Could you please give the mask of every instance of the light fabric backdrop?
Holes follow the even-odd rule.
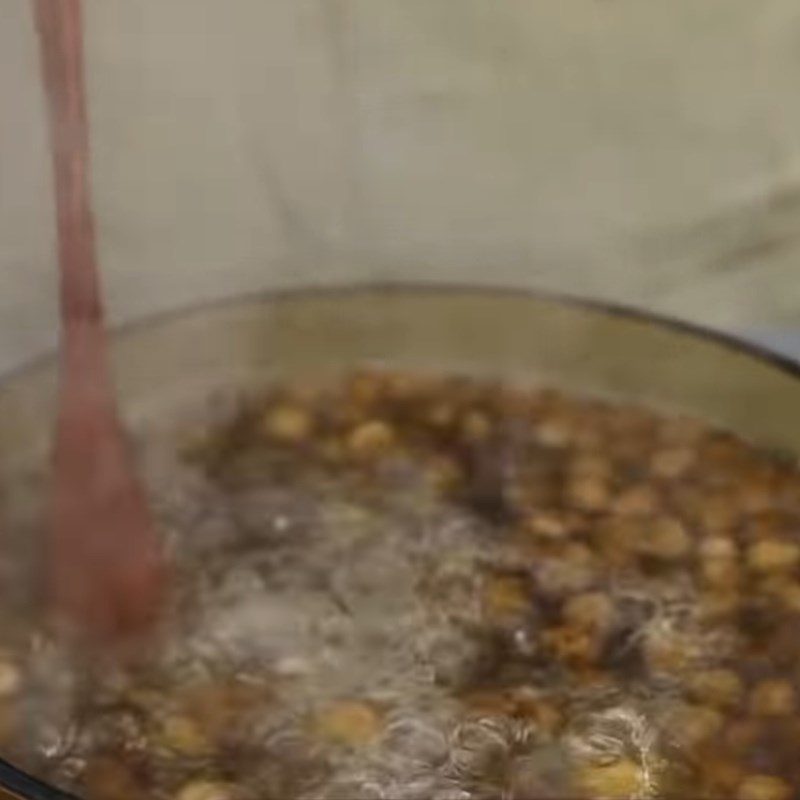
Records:
[[[228,0],[85,0],[95,187],[104,275],[115,320],[271,285],[337,283],[354,279],[461,281],[527,285],[610,298],[730,329],[800,324],[800,4],[793,0]],[[0,371],[50,347],[55,335],[52,197],[30,0],[0,0]]]

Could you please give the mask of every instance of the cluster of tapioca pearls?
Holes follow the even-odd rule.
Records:
[[[688,672],[684,675],[686,700],[677,704],[665,720],[665,736],[682,751],[690,753],[696,748],[707,748],[710,752],[715,739],[735,740],[748,736],[751,743],[772,726],[791,719],[797,710],[798,698],[793,682],[784,678],[768,678],[756,682],[749,688],[743,678],[733,669],[721,667]],[[554,657],[567,660],[570,665],[588,665],[600,650],[599,640],[609,627],[614,614],[613,602],[608,594],[601,592],[587,592],[569,597],[562,606],[562,627],[545,633],[544,638]],[[712,758],[702,765],[703,777],[711,787],[743,800],[785,800],[789,795],[789,782],[778,775],[747,771],[746,764]],[[613,770],[600,769],[591,771],[586,781],[599,796],[620,797],[636,796],[641,778],[641,766],[632,762],[617,764]],[[486,597],[487,613],[496,621],[522,610],[525,595],[516,579],[500,578],[487,582]],[[645,653],[654,672],[666,662],[671,667],[681,668],[680,642],[662,641],[657,637],[649,650],[645,641]],[[493,696],[484,694],[481,698],[482,707],[501,714],[508,711],[506,695]],[[600,679],[597,673],[584,671],[592,680]]]
[[[696,577],[702,606],[710,620],[733,614],[751,585],[787,613],[800,613],[799,547],[776,508],[789,515],[800,511],[800,478],[732,438],[721,437],[695,421],[665,419],[638,409],[620,409],[544,392],[519,392],[472,382],[365,371],[326,395],[300,389],[274,391],[251,418],[253,446],[283,448],[303,458],[366,471],[390,456],[414,457],[433,487],[445,494],[469,485],[471,467],[463,455],[482,448],[510,426],[536,443],[537,448],[523,450],[503,489],[513,508],[512,537],[549,566],[537,576],[542,589],[562,598],[561,622],[547,630],[544,639],[554,658],[582,667],[592,667],[616,612],[613,594],[598,588],[607,570],[654,563],[668,569],[689,571]],[[746,719],[766,724],[794,705],[793,685],[779,677],[753,684],[729,669],[687,677],[690,702],[674,711],[676,735],[689,743],[710,740],[728,726],[729,708],[746,709]],[[374,738],[381,725],[380,713],[372,705],[350,700],[324,710],[309,723],[309,735],[355,747]],[[185,714],[167,715],[154,739],[158,747],[188,758],[206,757],[212,746],[202,723]],[[527,587],[516,578],[503,576],[486,582],[484,598],[489,621],[522,613],[531,603]],[[722,781],[740,800],[784,800],[786,781],[780,776],[738,769]],[[622,764],[581,781],[598,793],[621,797],[637,793],[632,784],[636,765]],[[645,654],[654,671],[685,668],[688,657],[684,642],[656,637],[645,643]],[[212,776],[202,776],[175,791],[184,800],[227,800],[237,788]],[[94,780],[107,779],[120,769],[94,764]],[[547,711],[531,711],[547,721]]]
[[[632,515],[656,513],[664,503],[664,494],[672,494],[678,505],[691,505],[696,518],[708,529],[724,527],[739,514],[767,511],[787,499],[800,509],[800,485],[793,474],[779,469],[754,450],[693,420],[663,418],[637,408],[622,408],[564,397],[550,392],[521,392],[471,381],[367,372],[355,376],[334,392],[325,393],[303,390],[277,390],[253,416],[253,440],[302,447],[304,456],[322,454],[334,460],[371,461],[412,448],[416,456],[425,456],[426,443],[436,449],[457,475],[464,470],[452,445],[487,442],[512,419],[517,431],[563,458],[559,470],[559,500],[563,507],[582,513]],[[622,461],[628,475],[619,475]],[[673,490],[685,483],[679,496]]]
[[[591,662],[614,614],[612,597],[590,588],[604,569],[635,565],[638,559],[692,572],[699,590],[699,605],[709,621],[733,617],[748,593],[766,597],[780,612],[800,613],[800,547],[791,530],[793,517],[800,509],[800,482],[794,470],[780,466],[743,444],[688,420],[665,420],[634,409],[616,413],[582,401],[515,394],[505,398],[505,407],[517,414],[523,408],[537,442],[561,456],[556,492],[551,490],[543,509],[539,486],[524,487],[516,496],[529,495],[529,504],[522,503],[518,529],[529,538],[532,554],[554,556],[559,563],[545,578],[555,592],[565,592],[561,626],[547,632],[546,639],[556,657],[573,662]],[[345,391],[344,400],[353,404],[349,424],[328,451],[353,463],[368,463],[403,450],[409,428],[446,429],[463,442],[486,442],[502,421],[502,412],[459,402],[445,383],[437,384],[440,394],[405,376],[396,387],[393,376],[365,374],[355,379]],[[312,440],[318,423],[311,407],[286,402],[270,405],[259,426],[267,440],[302,445]],[[523,581],[503,576],[488,583],[485,598],[489,616],[504,617],[523,610],[531,600]],[[698,703],[680,711],[689,737],[720,728],[723,714],[695,690]],[[653,671],[685,668],[689,659],[680,642],[654,636],[648,653]],[[764,717],[763,698],[793,691],[791,683],[773,678],[753,687],[748,708]],[[465,466],[446,449],[435,465],[444,474],[440,484],[446,487],[464,479]],[[742,795],[775,790],[780,777],[755,775],[742,778]],[[398,423],[390,405],[375,400],[388,397],[404,402],[414,398],[414,413]],[[735,682],[745,692],[743,681],[733,672],[712,674],[729,693]],[[628,475],[620,482],[619,461],[626,462]],[[711,680],[703,672],[692,681]]]
[[[160,758],[172,758],[178,761],[212,760],[219,755],[216,748],[219,735],[241,723],[248,711],[241,705],[242,695],[231,703],[230,683],[218,686],[209,685],[200,690],[207,693],[207,708],[215,708],[220,714],[214,718],[188,710],[176,709],[159,718],[149,737],[147,747],[160,754]],[[350,699],[333,702],[308,715],[303,724],[302,731],[309,741],[335,748],[346,748],[354,751],[368,746],[377,740],[383,730],[384,712],[370,702]],[[83,790],[91,800],[128,800],[147,795],[147,785],[123,755],[90,757],[82,778]],[[174,800],[240,800],[253,797],[253,788],[205,774],[180,785],[173,793]],[[200,696],[196,688],[191,694],[193,707]],[[241,777],[245,783],[249,776],[245,775]]]
[[[694,749],[703,756],[700,762],[700,776],[710,793],[728,795],[747,800],[783,800],[792,794],[790,781],[780,775],[749,770],[747,759],[748,752],[764,734],[782,732],[786,746],[799,732],[793,720],[797,710],[797,693],[791,681],[781,678],[770,678],[756,682],[748,692],[741,677],[732,669],[714,669],[697,673],[687,680],[688,693],[695,702],[677,708],[670,721],[670,731],[674,740],[690,752]]]
[[[800,548],[796,542],[779,539],[763,539],[741,549],[730,537],[714,536],[695,542],[678,518],[661,515],[636,518],[606,519],[598,525],[594,548],[582,540],[568,538],[566,525],[555,515],[533,514],[528,524],[534,542],[518,538],[521,547],[528,547],[536,586],[517,576],[496,576],[485,582],[485,604],[489,617],[502,623],[505,618],[522,617],[530,610],[532,589],[562,598],[561,615],[562,625],[548,631],[555,650],[563,649],[565,657],[590,662],[619,613],[611,593],[599,588],[618,565],[629,566],[640,558],[672,566],[681,566],[696,579],[698,615],[710,628],[718,621],[732,617],[749,598],[743,587],[746,580],[754,597],[761,598],[778,612],[791,618],[800,614],[800,583],[796,577]],[[653,670],[679,668],[691,654],[678,652],[679,642],[671,642],[663,633],[643,642]]]

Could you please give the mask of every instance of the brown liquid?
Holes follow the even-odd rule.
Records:
[[[43,75],[48,97],[56,192],[61,290],[62,358],[61,393],[54,454],[54,481],[51,501],[52,521],[49,547],[51,588],[56,610],[82,633],[103,641],[145,631],[156,615],[164,581],[158,537],[124,441],[111,386],[89,188],[89,142],[85,96],[80,0],[36,0],[35,8],[41,46]]]

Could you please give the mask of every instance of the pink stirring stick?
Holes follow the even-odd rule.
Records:
[[[57,615],[68,622],[80,635],[105,643],[146,633],[157,615],[166,579],[159,539],[119,421],[110,376],[89,189],[89,149],[83,67],[82,20],[80,0],[35,0],[44,78],[48,98],[57,205],[62,338],[60,402],[55,442],[49,549],[50,586]]]

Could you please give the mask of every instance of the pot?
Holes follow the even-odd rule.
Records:
[[[119,330],[113,340],[113,358],[121,411],[131,426],[164,415],[221,387],[257,385],[269,380],[338,373],[364,363],[391,367],[449,371],[534,383],[650,405],[668,411],[689,413],[735,431],[755,443],[800,454],[800,370],[793,362],[751,345],[711,331],[623,308],[520,291],[425,286],[365,287],[259,294],[151,318]],[[0,482],[18,467],[46,459],[55,406],[57,359],[49,355],[7,376],[0,387]],[[7,764],[0,762],[0,781],[11,797],[52,800],[69,796],[34,780]]]

